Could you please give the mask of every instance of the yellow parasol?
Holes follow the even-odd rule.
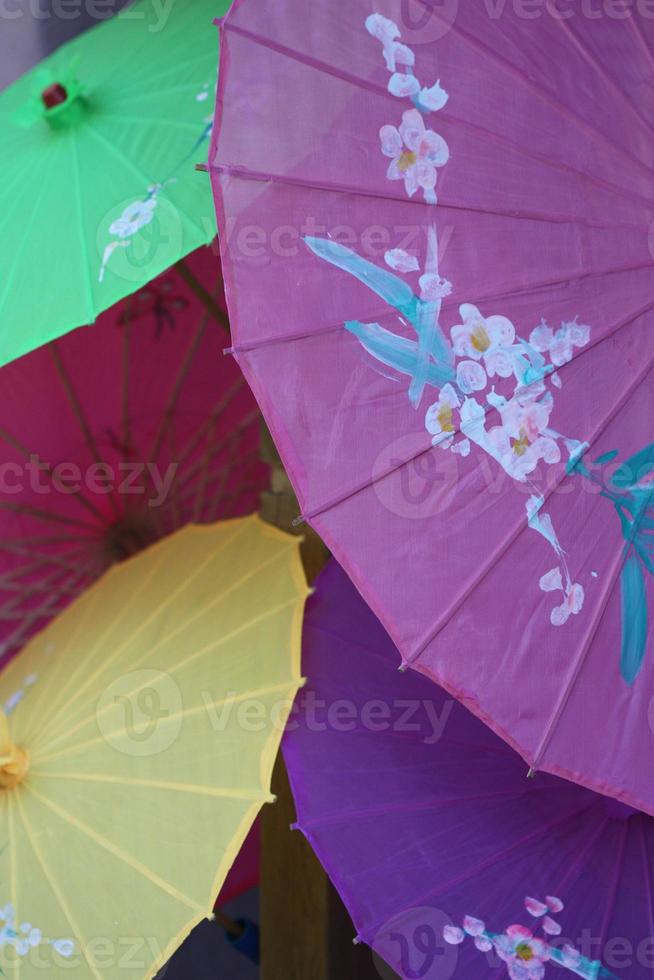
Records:
[[[215,897],[261,805],[270,800],[270,776],[283,728],[299,685],[302,611],[307,592],[296,540],[252,517],[206,526],[190,526],[114,568],[27,645],[0,678],[0,832],[0,965],[5,975],[19,977],[120,978],[139,980],[153,975],[200,920],[210,915]]]

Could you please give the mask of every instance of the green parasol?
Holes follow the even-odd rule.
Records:
[[[215,236],[215,222],[209,182],[194,171],[210,133],[215,91],[216,51],[212,20],[229,8],[229,0],[176,0],[166,5],[143,0],[65,45],[0,95],[1,232],[0,237],[0,365],[78,326],[92,323],[97,315]]]

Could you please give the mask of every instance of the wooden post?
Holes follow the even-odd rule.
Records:
[[[380,980],[380,975],[373,963],[371,950],[365,945],[354,945],[355,929],[339,897],[302,834],[289,828],[297,820],[286,771],[280,752],[273,776],[272,792],[277,796],[277,803],[264,807],[261,819],[261,876],[260,899],[261,931],[261,980]],[[264,519],[284,530],[303,535],[302,556],[308,581],[312,582],[329,557],[328,551],[316,533],[306,525],[294,529],[292,524],[300,509],[269,432],[263,426],[262,439],[262,457],[271,467],[270,489],[262,495],[261,515]]]

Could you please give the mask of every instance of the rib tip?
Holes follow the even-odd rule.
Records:
[[[362,941],[361,937],[358,935],[354,937],[352,941],[353,945],[359,945],[363,942]]]
[[[271,804],[276,803],[278,799],[277,795],[273,794],[269,794],[266,798],[264,802],[267,803]]]
[[[299,827],[299,823],[295,822],[296,823],[291,823],[288,828],[292,831],[296,831],[300,829]]]
[[[527,778],[531,780],[535,779],[537,772],[537,770],[532,767],[530,767],[527,774]]]
[[[403,662],[398,668],[398,672],[403,673],[404,673],[408,670],[409,664],[405,662]]]
[[[195,166],[195,170],[198,172],[207,173],[209,172],[209,168],[207,164],[205,163],[196,163]]]
[[[234,355],[235,353],[235,348],[233,347],[227,347],[229,348],[224,348],[222,352],[224,356],[225,355]]]
[[[293,519],[292,523],[292,527],[298,527],[305,523],[305,517],[302,515],[300,515]]]

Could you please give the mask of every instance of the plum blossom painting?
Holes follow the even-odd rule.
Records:
[[[395,275],[375,268],[346,247],[311,237],[306,243],[318,256],[357,277],[406,318],[418,339],[409,341],[374,324],[347,322],[346,326],[374,358],[410,378],[408,397],[417,410],[427,386],[438,388],[438,398],[426,411],[425,426],[435,446],[467,457],[473,445],[493,458],[512,479],[526,484],[539,463],[555,464],[567,453],[569,470],[597,483],[619,515],[626,544],[621,578],[623,613],[621,672],[626,683],[633,683],[640,670],[646,649],[648,620],[644,578],[654,573],[654,442],[624,463],[617,474],[617,483],[601,478],[601,469],[618,455],[617,450],[594,462],[600,472],[592,473],[584,463],[589,444],[555,431],[550,424],[555,392],[565,384],[559,370],[590,342],[591,327],[574,319],[553,330],[544,318],[524,338],[519,336],[513,323],[503,315],[484,316],[475,305],[466,302],[459,307],[461,322],[452,326],[448,340],[440,324],[441,300],[452,292],[452,284],[439,276],[436,223],[427,228],[427,246],[419,296]],[[403,112],[399,129],[387,124],[380,129],[381,152],[392,160],[386,175],[389,180],[402,179],[409,198],[421,189],[427,203],[437,205],[437,168],[445,165],[450,157],[446,141],[426,126],[423,118],[447,105],[448,97],[438,80],[432,88],[423,88],[414,74],[415,54],[401,42],[399,26],[377,13],[366,19],[367,32],[382,42],[385,61],[392,74],[388,86],[392,95],[409,99],[415,107]],[[546,500],[535,485],[526,505],[528,526],[542,535],[554,551],[557,565],[538,579],[543,592],[561,592],[561,602],[551,610],[550,623],[560,627],[584,608],[584,585],[572,581],[563,548],[548,514],[543,510]],[[407,273],[421,270],[418,261],[398,248],[385,253],[386,264],[396,271]]]
[[[525,900],[526,911],[540,924],[540,930],[517,924],[510,925],[501,933],[491,933],[483,921],[471,916],[465,916],[462,927],[446,926],[443,931],[443,937],[448,944],[458,946],[470,937],[479,953],[495,952],[506,967],[510,980],[544,980],[546,973],[546,964],[550,963],[587,980],[615,977],[597,961],[590,961],[576,948],[568,943],[557,946],[550,941],[562,934],[562,925],[551,916],[564,911],[564,903],[555,896],[549,896],[543,901],[527,896]]]

